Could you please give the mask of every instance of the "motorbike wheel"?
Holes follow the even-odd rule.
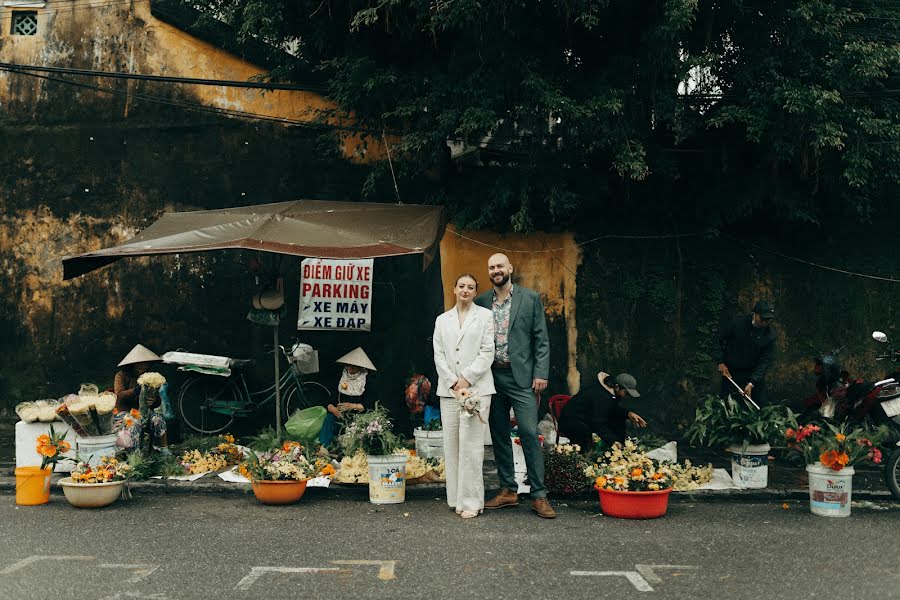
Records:
[[[900,447],[896,447],[886,461],[884,475],[887,486],[896,500],[900,501]]]

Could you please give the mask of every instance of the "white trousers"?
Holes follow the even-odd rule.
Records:
[[[471,416],[461,416],[458,401],[454,398],[441,397],[440,402],[444,449],[447,501],[449,506],[460,511],[481,511],[484,506],[484,480],[483,475],[484,439],[490,408],[490,397],[482,398],[481,419],[476,415]]]

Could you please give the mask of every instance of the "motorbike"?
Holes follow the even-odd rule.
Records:
[[[886,426],[891,433],[887,441],[892,447],[884,464],[884,477],[887,486],[896,499],[900,501],[900,347],[890,345],[887,335],[876,330],[871,336],[877,341],[889,345],[889,349],[878,354],[876,361],[889,360],[892,364],[892,372],[884,379],[877,381],[867,381],[852,378],[849,373],[841,367],[840,348],[817,356],[815,362],[816,392],[804,401],[806,408],[801,418],[808,420],[815,418],[824,418],[835,421],[847,421],[866,422],[876,426]]]
[[[880,343],[888,345],[888,349],[878,354],[875,360],[885,360],[891,363],[890,373],[886,379],[876,383],[874,389],[878,389],[878,403],[885,416],[898,426],[900,426],[900,382],[900,346],[891,343],[887,335],[879,330],[872,333],[873,339]],[[900,440],[896,440],[894,448],[887,457],[884,469],[885,481],[894,498],[900,501]]]

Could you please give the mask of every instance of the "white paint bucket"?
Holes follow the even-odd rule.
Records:
[[[745,447],[741,445],[733,445],[729,447],[732,457],[732,478],[736,487],[749,489],[767,488],[768,463],[769,443],[760,445],[749,445]]]
[[[418,456],[424,459],[439,459],[444,457],[443,435],[443,431],[427,431],[417,428],[413,431],[415,440],[416,452]]]
[[[117,449],[116,444],[117,434],[109,434],[111,435],[78,437],[76,439],[76,449],[79,460],[88,462],[92,466],[96,466],[100,464],[103,457],[114,457]]]
[[[855,472],[853,467],[845,467],[839,471],[835,471],[822,465],[819,462],[806,466],[809,481],[810,509],[812,513],[820,516],[837,517],[851,516],[852,477]]]
[[[371,455],[367,456],[369,472],[369,490],[370,502],[374,504],[393,504],[405,502],[406,466],[407,459],[406,455],[391,454],[382,456]]]

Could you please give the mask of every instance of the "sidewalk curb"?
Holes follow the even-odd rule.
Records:
[[[681,503],[730,502],[746,503],[759,502],[781,502],[789,500],[808,500],[809,493],[807,488],[764,488],[739,490],[698,490],[687,492],[676,492],[670,495],[670,501]],[[212,475],[209,481],[198,480],[193,482],[160,480],[131,482],[129,488],[133,494],[182,494],[243,495],[252,493],[249,484],[237,484],[224,482]],[[368,498],[368,485],[333,484],[328,488],[308,488],[311,492],[320,497],[364,500]],[[406,487],[406,497],[422,497],[443,498],[445,491],[444,484],[430,483]],[[888,490],[853,490],[852,497],[854,501],[860,500],[890,502],[895,500]],[[15,493],[15,477],[2,476],[0,480],[0,494]],[[593,492],[585,495],[569,496],[551,496],[552,501],[561,502],[572,500],[597,500]],[[53,475],[50,493],[62,495],[62,489],[56,484],[61,475]]]

